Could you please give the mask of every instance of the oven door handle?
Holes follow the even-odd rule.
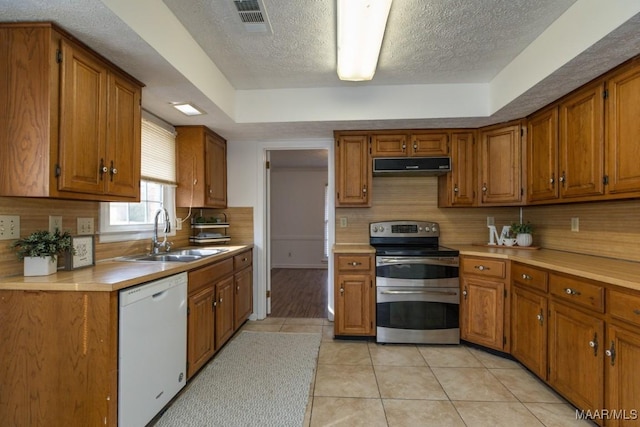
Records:
[[[440,295],[444,295],[453,296],[458,295],[458,293],[453,291],[448,291],[426,290],[385,290],[380,292],[381,294],[390,295],[422,294]]]
[[[381,257],[378,262],[378,266],[386,265],[403,264],[412,264],[435,265],[454,266],[458,266],[458,262],[456,259],[449,257],[429,257],[423,258],[419,257],[391,258]]]

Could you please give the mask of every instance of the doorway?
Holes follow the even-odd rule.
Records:
[[[269,164],[266,178],[268,241],[266,246],[268,252],[267,279],[271,297],[267,299],[267,314],[273,317],[287,317],[328,318],[328,284],[329,228],[329,183],[328,150],[323,149],[268,150],[267,157]]]

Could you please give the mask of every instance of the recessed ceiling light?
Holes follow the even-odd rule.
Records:
[[[175,108],[184,114],[188,116],[194,116],[206,114],[206,112],[190,103],[171,103],[174,108]]]

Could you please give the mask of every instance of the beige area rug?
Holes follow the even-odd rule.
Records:
[[[278,426],[302,426],[321,339],[321,334],[278,333],[243,331],[222,349],[220,353],[187,385],[188,389],[169,407],[154,426],[158,427],[193,427]]]

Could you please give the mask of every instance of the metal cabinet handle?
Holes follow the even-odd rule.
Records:
[[[101,158],[100,161],[99,171],[100,179],[101,181],[103,178],[104,174],[108,172],[108,168],[106,167],[104,163],[104,159]]]
[[[490,268],[482,265],[478,265],[480,266],[474,266],[474,268],[480,271],[489,270],[490,270]]]
[[[244,262],[248,261],[247,260],[247,258],[245,257],[241,260]]]
[[[564,290],[566,294],[570,295],[574,295],[578,296],[581,295],[581,292],[578,291],[571,288],[565,288]]]
[[[365,187],[363,187],[362,193],[365,194],[367,193],[367,188]]]
[[[482,189],[483,192],[486,193],[488,189],[487,185],[488,184],[484,183]]]
[[[351,263],[350,264],[355,267],[356,266],[360,265],[363,263],[354,261]]]
[[[406,144],[403,144],[402,147],[403,152],[406,148]]]
[[[611,341],[611,343],[610,348],[605,351],[605,355],[608,357],[610,357],[610,362],[611,366],[614,366],[616,353],[615,350],[615,345],[614,341]]]
[[[536,317],[542,327],[544,320],[544,318],[542,309],[541,309],[539,314]]]
[[[597,356],[598,349],[598,345],[597,334],[594,334],[594,336],[593,340],[589,341],[589,345],[594,351],[594,356]]]
[[[460,192],[459,191],[459,189],[457,185],[457,184],[454,184],[453,192],[454,191],[456,193]]]
[[[340,293],[343,294],[344,293],[344,289],[342,286],[340,289]]]
[[[465,288],[462,293],[464,297],[465,301],[466,300],[468,293],[468,292]]]
[[[563,171],[561,177],[560,176],[559,180],[562,184],[564,188],[565,185],[566,179],[565,171]]]
[[[219,300],[220,304],[221,303],[223,302],[223,298],[221,297]]]
[[[525,280],[532,280],[532,277],[528,275],[523,273],[522,275],[522,279]]]
[[[555,183],[555,178],[553,174],[552,175],[550,179],[550,183],[552,186],[553,188]]]
[[[110,176],[110,180],[113,181],[113,176],[117,174],[117,170],[114,166],[114,162],[112,160],[110,163],[110,170],[109,168]]]
[[[418,147],[417,144],[415,144],[413,145],[414,153],[416,151]]]

